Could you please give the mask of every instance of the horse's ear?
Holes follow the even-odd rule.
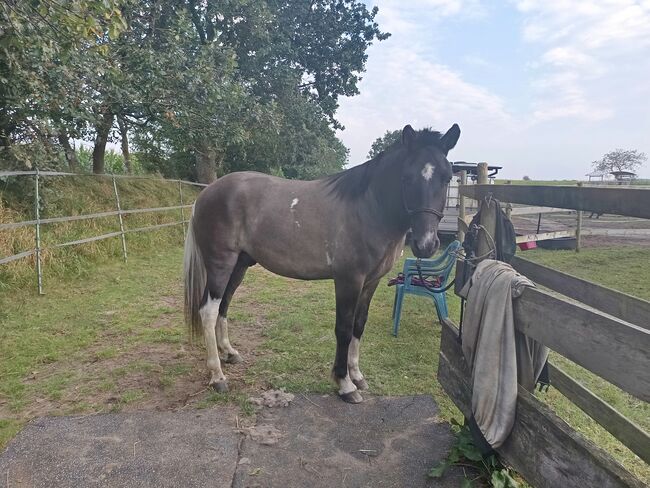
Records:
[[[460,136],[460,129],[457,124],[453,124],[453,125],[441,139],[442,145],[445,148],[446,152],[454,148]]]
[[[403,145],[404,145],[408,148],[412,147],[415,141],[416,137],[416,133],[414,129],[410,125],[406,125],[402,131],[402,135],[401,140]]]

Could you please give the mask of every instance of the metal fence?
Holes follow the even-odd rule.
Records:
[[[35,248],[12,255],[0,258],[0,265],[35,255],[35,268],[39,294],[43,294],[42,251],[47,250],[82,244],[117,237],[121,239],[122,250],[124,261],[128,260],[126,234],[154,230],[171,226],[182,225],[185,234],[187,221],[183,209],[192,208],[192,204],[185,204],[183,197],[183,184],[204,187],[208,185],[183,180],[171,179],[162,179],[140,176],[105,174],[81,174],[73,173],[36,170],[32,171],[6,171],[0,172],[0,178],[7,177],[31,176],[34,180],[34,219],[20,222],[0,223],[0,231],[29,226],[33,226],[35,230]],[[114,193],[116,210],[82,215],[47,218],[41,218],[40,179],[49,176],[73,176],[111,178]],[[179,200],[179,205],[174,206],[150,208],[122,209],[120,202],[120,197],[116,180],[119,178],[132,179],[144,179],[178,184]],[[67,242],[59,243],[51,245],[46,248],[41,246],[41,228],[42,224],[78,221],[108,217],[117,215],[119,223],[119,231]],[[164,211],[179,210],[180,221],[130,229],[125,228],[123,216],[133,214]]]

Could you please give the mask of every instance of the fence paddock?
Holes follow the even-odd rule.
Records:
[[[39,172],[37,169],[34,174],[35,188],[34,206],[35,222],[35,244],[36,264],[36,268],[38,292],[39,295],[43,295],[42,271],[41,252],[41,248],[40,227],[41,223],[40,218],[40,213],[39,176]]]
[[[128,261],[126,241],[125,236],[123,219],[119,195],[118,191],[115,177],[113,176],[112,180],[117,210],[119,225],[120,229],[122,246],[124,262]]]
[[[515,329],[642,401],[650,402],[650,302],[590,282],[515,256],[511,262],[514,268],[540,285],[551,289],[527,288],[513,306]],[[539,487],[640,487],[645,485],[604,451],[580,435],[529,392],[519,387],[515,424],[507,441],[495,451],[514,468],[532,485]],[[582,211],[623,215],[630,217],[650,218],[650,189],[499,185],[479,184],[460,188],[460,195],[481,201],[484,210],[491,198],[511,203],[577,211],[578,237],[590,231],[580,229]],[[556,366],[549,364],[551,385],[638,456],[647,462],[650,457],[650,435],[594,393]],[[446,318],[442,325],[438,378],[442,387],[466,417],[471,416],[472,375],[465,362],[456,326]],[[515,209],[510,215],[528,213],[531,209]],[[484,216],[482,211],[482,222],[487,228],[489,212]],[[465,263],[458,261],[457,274]]]
[[[124,261],[128,260],[126,240],[126,234],[159,229],[172,226],[182,225],[185,233],[186,221],[184,217],[184,209],[193,207],[183,203],[182,184],[187,184],[199,187],[206,187],[207,185],[183,180],[154,178],[142,176],[103,174],[81,174],[51,171],[41,171],[37,169],[32,171],[0,171],[0,178],[7,177],[34,176],[34,219],[18,222],[0,223],[0,231],[20,228],[27,226],[35,226],[35,247],[26,251],[0,258],[0,265],[35,255],[38,294],[43,295],[43,285],[42,251],[48,249],[54,249],[87,243],[117,237],[121,238]],[[65,176],[111,178],[115,200],[116,210],[82,215],[46,218],[42,220],[40,212],[40,180],[41,176]],[[122,210],[116,178],[143,179],[168,183],[178,183],[181,205],[163,207]],[[109,217],[118,216],[120,230],[118,231],[67,242],[52,244],[45,248],[41,244],[41,225],[45,224],[78,221]],[[181,210],[181,221],[131,229],[125,229],[123,215],[165,211],[172,210]]]

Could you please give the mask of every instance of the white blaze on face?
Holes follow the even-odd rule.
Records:
[[[298,204],[299,200],[298,198],[294,198],[290,206],[290,210],[294,210],[295,206]]]
[[[434,173],[435,169],[433,165],[427,162],[422,170],[422,177],[427,181],[429,181],[432,177]]]

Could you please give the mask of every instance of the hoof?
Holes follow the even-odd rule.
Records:
[[[224,393],[228,392],[228,385],[226,380],[222,380],[224,381],[218,381],[209,385],[211,387],[217,392],[220,393]]]
[[[359,391],[360,390],[366,390],[369,388],[368,384],[364,378],[363,378],[359,380],[352,380],[352,381]]]
[[[347,403],[356,404],[363,402],[363,398],[360,393],[356,390],[351,392],[343,394],[339,394],[340,398]]]
[[[241,355],[239,354],[230,354],[224,358],[222,362],[229,364],[238,364],[243,363],[243,359]]]

